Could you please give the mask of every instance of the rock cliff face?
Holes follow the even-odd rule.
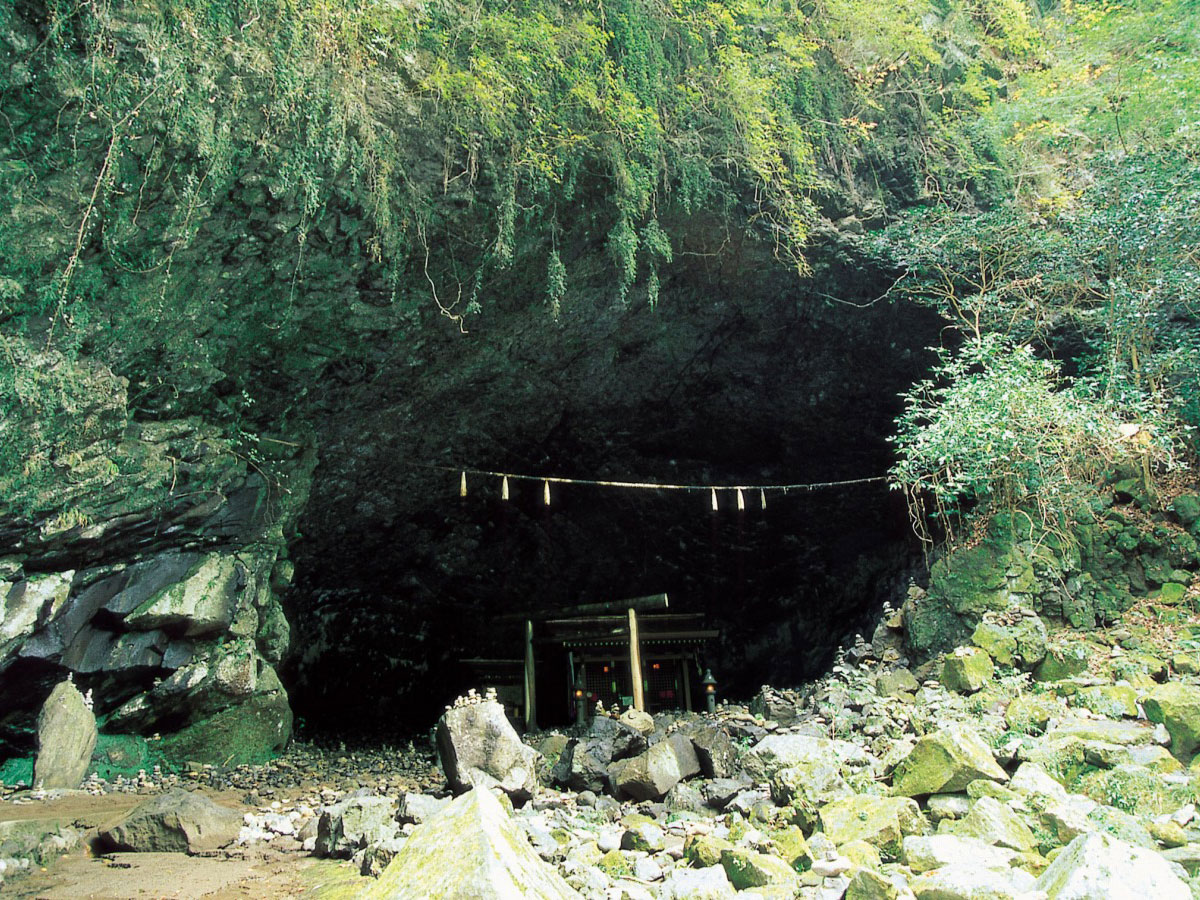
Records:
[[[304,505],[314,454],[299,448],[267,467],[251,467],[216,430],[195,419],[136,423],[128,416],[126,383],[102,366],[74,364],[27,347],[17,348],[25,363],[51,372],[72,366],[73,402],[65,413],[83,424],[51,448],[52,475],[31,483],[0,518],[0,534],[7,549],[0,587],[0,701],[5,713],[0,737],[9,751],[28,747],[34,713],[52,685],[69,671],[92,696],[104,731],[148,734],[205,732],[208,746],[194,758],[253,758],[283,745],[291,734],[291,716],[286,693],[274,671],[288,648],[288,626],[276,593],[288,580],[286,548],[296,513]],[[8,421],[5,428],[35,427],[33,423]]]
[[[0,485],[20,484],[0,514],[4,616],[0,629],[0,736],[12,747],[28,745],[33,711],[66,670],[94,694],[102,733],[180,734],[172,754],[223,761],[266,753],[290,731],[289,700],[316,727],[421,728],[458,686],[458,657],[512,652],[497,615],[666,590],[678,609],[705,613],[724,634],[711,656],[727,691],[748,694],[765,680],[793,681],[817,672],[886,595],[899,597],[916,560],[903,506],[881,485],[779,495],[738,515],[728,494],[714,517],[705,496],[562,489],[547,510],[523,485],[502,505],[496,484],[475,481],[460,502],[457,475],[430,466],[671,482],[803,484],[883,475],[898,394],[924,373],[942,324],[933,313],[885,297],[897,274],[881,261],[869,230],[886,222],[885,207],[919,202],[920,115],[883,116],[872,143],[821,147],[805,277],[791,267],[743,172],[703,210],[665,190],[652,221],[669,236],[672,253],[656,262],[657,308],[651,306],[645,254],[625,301],[613,287],[614,175],[582,167],[549,233],[530,210],[512,236],[510,265],[491,265],[507,157],[482,159],[441,133],[427,96],[414,88],[430,60],[414,55],[374,68],[358,127],[384,135],[403,168],[404,195],[389,212],[350,170],[365,164],[361,143],[323,155],[271,55],[285,23],[239,22],[215,55],[155,2],[86,11],[51,52],[49,10],[34,2],[7,14],[0,52],[16,64],[4,93],[36,154],[5,144],[15,172],[0,222],[0,247],[22,263],[0,287],[16,308],[61,287],[57,309],[2,324],[15,370],[53,376],[2,383],[4,448],[29,457],[19,465],[0,452]],[[145,102],[118,135],[85,104],[93,63]],[[406,248],[380,248],[379,220],[422,214]],[[833,98],[850,89],[849,75],[824,51],[813,70]],[[546,301],[549,242],[568,273],[556,316]],[[66,258],[80,264],[69,293],[54,280]],[[125,96],[117,89],[95,101],[110,116]],[[68,358],[43,349],[52,333],[74,352]]]

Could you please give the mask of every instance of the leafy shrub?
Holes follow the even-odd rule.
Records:
[[[933,376],[916,384],[905,396],[906,409],[898,420],[898,433],[893,439],[900,458],[892,470],[893,481],[919,503],[930,499],[934,513],[950,526],[952,517],[974,510],[1037,509],[1045,523],[1056,523],[1068,507],[1077,485],[1095,478],[1104,466],[1127,453],[1119,441],[1118,421],[1100,404],[1065,385],[1054,363],[1037,357],[1030,346],[1013,344],[999,335],[985,334],[964,344],[956,353],[941,348]]]

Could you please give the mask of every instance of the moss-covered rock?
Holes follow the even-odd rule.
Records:
[[[971,782],[981,778],[1002,782],[1008,780],[1008,775],[995,761],[986,743],[973,731],[962,725],[952,725],[921,738],[893,772],[893,793],[899,796],[915,797],[936,793],[951,793],[964,790]]]
[[[742,848],[732,848],[723,851],[721,855],[721,864],[734,888],[740,891],[752,888],[774,885],[790,887],[798,883],[798,877],[793,868],[780,858]]]
[[[1039,681],[1048,682],[1064,680],[1086,672],[1090,656],[1088,649],[1081,643],[1077,642],[1049,647],[1043,661],[1035,669],[1034,678]]]
[[[1099,685],[1081,689],[1075,695],[1075,704],[1095,713],[1109,718],[1137,718],[1139,714],[1137,703],[1137,693],[1134,688],[1128,685]]]
[[[961,647],[947,655],[944,661],[941,674],[941,683],[949,690],[964,693],[973,693],[981,689],[993,676],[994,668],[990,656],[984,651],[976,647]]]
[[[1031,692],[1018,695],[1009,704],[1005,713],[1005,720],[1011,730],[1027,734],[1039,734],[1045,731],[1049,720],[1064,713],[1066,708],[1056,695],[1049,693],[1035,693]]]
[[[1004,621],[983,621],[976,627],[971,639],[973,644],[988,653],[997,664],[1031,670],[1043,660],[1047,651],[1047,632],[1045,624],[1039,616],[1030,610],[1013,610],[1006,614]]]
[[[720,864],[722,852],[733,849],[733,844],[727,840],[711,835],[701,834],[690,837],[685,845],[684,855],[686,860],[695,867],[705,868]]]
[[[387,867],[381,877],[362,894],[363,900],[382,900],[399,897],[439,897],[504,896],[558,900],[580,897],[553,868],[541,860],[523,834],[512,822],[498,800],[486,789],[476,788],[460,796],[414,832]]]
[[[188,760],[222,766],[261,763],[274,757],[284,749],[291,738],[293,717],[285,694],[278,692],[273,694],[260,694],[163,738],[160,748],[162,758],[179,767]]]
[[[1027,852],[1036,848],[1036,842],[1030,827],[1007,806],[995,798],[985,796],[975,800],[967,816],[957,822],[947,823],[946,830],[960,837],[973,838],[990,845],[998,846],[1020,852]]]
[[[921,834],[926,830],[926,823],[915,801],[907,797],[883,797],[861,794],[840,798],[822,808],[820,812],[821,829],[836,846],[858,841],[863,841],[876,847],[890,856],[898,857],[901,839],[906,835]]]
[[[93,752],[89,772],[94,773],[100,778],[111,782],[119,776],[129,778],[137,775],[140,770],[150,770],[160,759],[157,749],[152,747],[150,742],[140,735],[122,734],[100,734]]]
[[[1189,759],[1200,745],[1200,688],[1174,681],[1153,688],[1144,700],[1144,709],[1150,721],[1164,724],[1172,738],[1171,752],[1180,759]]]
[[[1200,495],[1190,494],[1179,495],[1173,500],[1171,508],[1180,523],[1187,527],[1200,520]]]

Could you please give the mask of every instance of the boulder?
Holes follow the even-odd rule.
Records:
[[[896,900],[899,894],[898,888],[887,876],[867,868],[857,868],[852,873],[844,895],[845,900]]]
[[[246,588],[246,567],[232,554],[214,553],[204,557],[181,580],[152,596],[126,616],[125,624],[138,631],[164,630],[186,637],[214,636],[230,629],[241,592]]]
[[[733,845],[725,839],[713,835],[699,834],[690,837],[685,844],[684,857],[690,863],[699,867],[711,867],[719,865],[721,860],[721,855],[724,851],[733,849]]]
[[[993,676],[994,668],[991,657],[984,651],[976,647],[961,647],[946,655],[941,674],[941,683],[949,690],[964,693],[972,693],[981,689]]]
[[[541,756],[536,750],[523,744],[507,717],[502,705],[495,701],[481,701],[448,709],[439,720],[436,731],[436,741],[439,758],[448,781],[455,792],[465,792],[475,786],[498,786],[516,802],[524,802],[532,796],[537,787],[537,773]]]
[[[119,821],[101,828],[99,834],[101,840],[112,850],[131,852],[184,852],[193,853],[218,849],[231,843],[237,838],[244,820],[241,813],[217,804],[203,795],[177,789],[153,798],[137,806]]]
[[[722,866],[716,865],[698,869],[676,868],[670,873],[663,882],[658,895],[661,900],[731,900],[737,896],[735,890]]]
[[[293,716],[286,694],[281,686],[275,690],[253,694],[244,701],[164,737],[158,750],[165,759],[178,764],[190,761],[221,766],[251,764],[260,764],[274,757],[283,750],[291,739]]]
[[[318,856],[350,858],[356,850],[396,838],[398,831],[398,826],[395,820],[396,809],[394,801],[386,797],[360,797],[346,799],[321,810],[318,820],[316,842],[314,851]]]
[[[722,728],[711,723],[706,722],[689,729],[685,732],[692,741],[703,775],[707,778],[726,778],[732,775],[735,769],[737,758],[737,749],[732,740]]]
[[[963,725],[951,725],[943,729],[922,737],[908,754],[897,766],[893,774],[893,794],[900,796],[914,797],[935,793],[951,793],[964,790],[969,783],[978,779],[986,779],[999,782],[1008,781],[1008,775],[995,761],[989,748],[975,732]]]
[[[1062,646],[1048,647],[1045,658],[1034,670],[1034,680],[1045,682],[1061,681],[1087,672],[1090,653],[1082,643],[1078,642]]]
[[[919,684],[911,671],[905,668],[898,668],[880,673],[876,680],[876,688],[878,695],[886,697],[892,697],[902,694],[915,694],[919,688]]]
[[[1153,729],[1144,723],[1131,721],[1117,721],[1102,719],[1087,719],[1071,717],[1053,721],[1050,728],[1045,735],[1045,745],[1059,744],[1071,740],[1128,747],[1152,743],[1154,735]]]
[[[1108,900],[1191,900],[1191,892],[1186,883],[1175,874],[1170,863],[1156,852],[1136,847],[1102,832],[1094,832],[1076,837],[1057,857],[1037,881],[1036,887],[1047,894],[1050,900],[1091,900],[1102,897]]]
[[[1193,495],[1186,494],[1176,497],[1172,503],[1171,508],[1180,522],[1186,527],[1200,521],[1200,495]]]
[[[679,732],[654,745],[645,752],[635,757],[615,763],[610,770],[610,776],[618,795],[639,801],[660,799],[677,783],[700,772],[700,765],[691,740]]]
[[[405,793],[399,799],[396,820],[402,824],[421,824],[446,807],[450,801],[449,798],[439,798],[423,794]]]
[[[1138,717],[1137,692],[1128,683],[1119,685],[1101,685],[1085,688],[1079,691],[1075,697],[1077,705],[1099,715],[1114,719]]]
[[[1164,724],[1171,737],[1171,750],[1174,755],[1182,759],[1190,758],[1200,746],[1200,687],[1169,681],[1152,689],[1143,704],[1147,718],[1152,722]]]
[[[973,644],[986,652],[997,663],[1028,671],[1034,669],[1045,658],[1047,650],[1047,631],[1043,620],[1030,610],[1012,610],[1004,623],[985,620],[976,627],[971,639]]]
[[[560,754],[553,770],[553,777],[556,782],[577,792],[588,790],[598,793],[610,788],[608,769],[614,761],[630,757],[644,751],[647,743],[643,735],[631,725],[609,717],[597,716],[591,723],[585,737],[571,742]]]
[[[97,740],[96,719],[73,682],[65,681],[55,686],[42,708],[37,720],[38,751],[34,765],[34,785],[46,789],[60,788],[73,789],[79,788],[88,769]]]
[[[899,856],[902,838],[907,835],[922,834],[926,831],[926,823],[915,801],[906,797],[882,797],[863,794],[841,797],[820,809],[820,821],[825,836],[837,846],[860,840],[879,848],[893,856]]]
[[[798,874],[786,863],[777,857],[738,847],[721,852],[721,864],[734,888],[738,891],[772,885],[779,885],[790,889],[798,884]]]
[[[644,736],[648,736],[654,732],[655,728],[654,720],[648,713],[631,707],[623,712],[616,721],[635,730]]]
[[[762,738],[748,751],[742,762],[746,774],[759,781],[767,781],[773,773],[785,768],[796,767],[806,768],[814,765],[847,762],[864,764],[868,761],[865,751],[853,743],[805,734],[772,734]]]
[[[1044,732],[1050,720],[1063,715],[1066,711],[1064,705],[1053,693],[1025,693],[1017,696],[1010,701],[1005,714],[1005,720],[1010,729],[1027,734],[1039,734]]]
[[[983,796],[976,800],[967,816],[952,825],[952,833],[964,837],[973,838],[986,844],[1002,847],[1019,852],[1028,852],[1035,848],[1036,842],[1031,830],[1012,810],[992,797]]]
[[[976,866],[1003,871],[1011,867],[1018,854],[1013,851],[993,846],[976,839],[949,834],[938,834],[926,836],[910,836],[903,839],[901,857],[905,864],[915,872],[920,873],[956,864],[968,859]]]
[[[360,895],[365,900],[425,900],[430,897],[485,898],[523,898],[527,900],[559,900],[580,897],[554,869],[540,858],[489,790],[478,787],[468,790],[414,831],[377,881]]]
[[[1003,871],[980,866],[969,860],[961,861],[920,875],[910,881],[909,887],[918,900],[1033,900],[1029,895],[1034,886],[1035,878],[1025,871],[1018,869]]]

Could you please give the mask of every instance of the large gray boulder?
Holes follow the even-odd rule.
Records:
[[[100,829],[100,838],[110,849],[133,852],[198,852],[218,849],[232,843],[237,837],[243,822],[242,814],[219,805],[202,795],[176,789],[140,804],[122,819]]]
[[[543,861],[489,790],[477,787],[459,797],[415,830],[375,884],[362,894],[363,900],[425,900],[429,898],[512,898],[516,900],[558,900],[580,897],[552,867]]]
[[[494,701],[482,701],[452,708],[445,712],[437,724],[436,741],[440,763],[451,787],[457,794],[478,786],[487,787],[498,786],[515,802],[524,802],[532,796],[538,785],[537,774],[542,757],[536,750],[523,744],[507,717],[501,704]]]
[[[1036,887],[1047,894],[1050,900],[1092,900],[1099,897],[1108,900],[1191,900],[1191,892],[1186,883],[1176,875],[1171,864],[1156,852],[1134,846],[1102,832],[1094,832],[1076,837],[1038,879]]]
[[[659,895],[664,900],[724,900],[736,897],[736,893],[723,867],[719,865],[699,869],[679,868],[673,870],[663,882]]]
[[[831,762],[860,765],[867,763],[867,755],[863,749],[852,743],[808,734],[772,734],[763,738],[749,750],[742,760],[743,769],[756,781],[765,781],[781,769],[797,767],[804,768]]]
[[[729,778],[735,770],[737,759],[737,747],[719,724],[704,722],[686,730],[687,734],[692,741],[704,776],[708,778]]]
[[[47,789],[59,788],[78,789],[86,773],[97,741],[97,732],[95,716],[86,704],[83,697],[72,682],[66,681],[56,685],[43,706],[37,720],[38,751],[34,767],[34,785]]]
[[[608,717],[598,716],[592,722],[587,733],[582,739],[574,741],[561,753],[553,772],[555,781],[577,792],[588,790],[598,793],[607,790],[611,784],[607,771],[613,762],[639,754],[646,749],[647,743],[643,734],[631,725]]]
[[[638,801],[661,799],[676,784],[684,779],[700,773],[701,767],[691,740],[677,732],[638,756],[615,763],[610,770],[610,776],[618,796],[631,798]]]
[[[396,819],[396,804],[388,797],[359,797],[345,800],[322,809],[318,818],[316,844],[313,851],[319,856],[350,858],[356,850],[362,849],[372,844],[380,844],[393,839],[398,835],[399,829]]]

